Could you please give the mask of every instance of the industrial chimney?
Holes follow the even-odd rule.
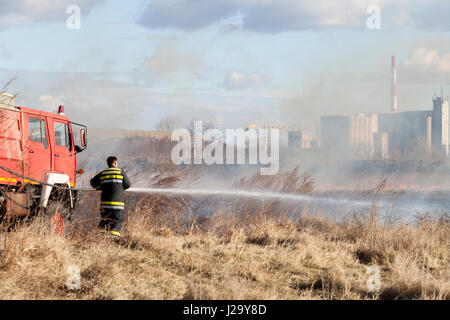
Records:
[[[391,84],[391,110],[392,112],[396,112],[397,110],[397,78],[396,61],[396,57],[392,55],[391,60],[392,75]]]

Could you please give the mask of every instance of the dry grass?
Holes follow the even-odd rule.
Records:
[[[339,224],[322,219],[304,216],[295,221],[256,214],[245,222],[224,212],[186,224],[175,219],[172,223],[159,221],[151,209],[140,204],[143,208],[129,213],[124,228],[124,237],[118,243],[95,232],[96,218],[88,217],[83,221],[74,222],[63,237],[52,235],[45,220],[36,219],[31,224],[20,226],[0,241],[0,298],[5,299],[449,299],[448,240],[450,232],[448,221],[423,221],[417,227],[401,226],[382,226],[371,221],[356,221]],[[381,291],[371,293],[366,286],[367,276],[366,269],[371,263],[381,267]],[[67,267],[77,265],[81,271],[81,290],[66,289]]]
[[[128,198],[129,208],[123,229],[123,239],[117,241],[98,234],[97,193],[84,196],[75,219],[68,225],[63,237],[52,234],[48,226],[48,219],[38,217],[31,222],[19,225],[13,231],[0,235],[0,299],[449,299],[450,286],[449,265],[449,243],[450,227],[448,218],[433,219],[424,217],[415,225],[396,224],[380,218],[376,206],[364,215],[353,216],[339,222],[304,213],[294,220],[290,215],[289,209],[276,202],[237,201],[226,206],[217,206],[210,217],[199,216],[197,204],[188,197],[172,198],[152,195]],[[276,185],[284,191],[288,185],[294,192],[311,191],[313,184],[308,175],[298,176],[296,171],[280,177]],[[372,292],[367,286],[367,267],[374,264],[381,269],[381,290]],[[66,287],[68,267],[76,265],[81,271],[81,289],[72,291]],[[266,185],[251,178],[239,182],[239,188],[249,184],[263,189]],[[156,183],[171,184],[179,180],[165,176],[157,176]]]

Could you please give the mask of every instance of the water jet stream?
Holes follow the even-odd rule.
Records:
[[[358,207],[366,207],[371,205],[371,202],[346,199],[338,199],[319,197],[309,195],[289,194],[276,192],[266,191],[232,190],[220,190],[198,189],[191,189],[169,188],[165,189],[157,188],[141,188],[136,187],[128,189],[131,192],[142,193],[163,194],[209,196],[222,196],[243,197],[250,198],[267,199],[302,202],[348,205]]]

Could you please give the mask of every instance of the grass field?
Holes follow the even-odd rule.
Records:
[[[0,299],[449,299],[450,288],[449,255],[450,224],[446,216],[419,219],[415,225],[390,223],[381,218],[375,206],[364,214],[350,216],[339,222],[304,213],[294,221],[274,203],[259,203],[255,201],[240,201],[228,209],[217,209],[211,217],[185,216],[183,209],[187,199],[176,200],[160,196],[150,196],[136,203],[128,212],[120,242],[96,233],[96,226],[99,218],[96,195],[85,196],[80,208],[88,214],[69,223],[63,236],[54,235],[49,228],[48,219],[38,218],[28,223],[20,225],[0,238]],[[69,289],[66,285],[72,265],[80,270],[80,289]],[[311,187],[311,181],[304,176],[297,179],[297,184],[288,183],[298,192]],[[379,268],[379,290],[367,283],[376,276],[368,267],[373,265]]]

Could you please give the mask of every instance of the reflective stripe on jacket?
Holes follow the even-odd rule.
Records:
[[[131,185],[130,181],[126,174],[122,169],[118,168],[111,167],[104,170],[91,179],[91,186],[96,189],[100,189],[102,191],[101,196],[101,207],[105,209],[124,209],[125,199],[124,190],[128,189]]]

